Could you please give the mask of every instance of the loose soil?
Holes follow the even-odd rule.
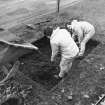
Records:
[[[38,48],[39,46],[40,52],[34,52],[30,54],[26,55],[21,58],[20,59],[20,60],[22,63],[21,67],[20,65],[20,70],[26,74],[24,75],[26,75],[32,79],[33,80],[38,82],[38,83],[43,85],[44,87],[45,88],[49,90],[50,89],[55,85],[57,84],[57,82],[55,78],[54,79],[53,75],[58,73],[60,71],[56,68],[58,68],[58,61],[53,64],[50,62],[51,50],[50,46],[49,39],[48,39],[44,37],[45,38],[43,38],[35,43],[36,46],[37,44]]]

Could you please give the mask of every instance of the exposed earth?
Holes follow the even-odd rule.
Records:
[[[46,22],[39,24],[38,25],[37,32],[41,31],[42,32],[43,27],[47,25],[55,25],[55,24],[61,27],[64,27],[64,24],[70,21],[71,18],[76,18],[82,20],[86,20],[92,22],[96,28],[96,33],[94,37],[87,43],[86,50],[84,57],[81,59],[76,59],[73,63],[72,69],[69,72],[66,78],[64,79],[59,81],[54,78],[53,75],[58,73],[59,71],[59,67],[60,54],[57,58],[56,62],[53,65],[50,61],[51,50],[49,42],[49,39],[45,38],[45,37],[33,43],[34,44],[39,47],[40,51],[38,52],[32,52],[19,58],[19,60],[21,64],[19,68],[20,73],[21,74],[17,73],[16,77],[12,78],[9,82],[8,80],[6,87],[1,86],[1,91],[2,89],[1,96],[9,94],[8,93],[8,87],[12,87],[10,89],[11,94],[15,93],[24,98],[25,101],[24,101],[26,105],[89,105],[94,104],[100,99],[98,98],[105,94],[105,51],[104,26],[104,7],[105,1],[98,2],[98,0],[88,0],[83,2],[82,3],[72,7],[73,8],[69,7],[61,12],[59,17],[55,17],[52,13],[47,19],[50,19],[50,22]],[[22,31],[22,28],[19,28],[14,30],[10,31],[14,33],[20,30]],[[104,105],[105,103],[102,103],[102,102],[97,105]],[[27,87],[29,90],[29,94],[27,93]],[[4,77],[3,76],[2,73],[0,79]],[[20,91],[17,91],[19,87]],[[25,92],[22,91],[26,90]],[[4,92],[2,95],[3,90]],[[14,86],[14,91],[13,89]]]

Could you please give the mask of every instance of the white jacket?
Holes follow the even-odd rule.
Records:
[[[94,27],[94,26],[89,23],[85,21],[79,21],[79,22],[74,20],[71,24],[71,27],[73,31],[73,35],[75,36],[76,34],[78,36],[80,43],[82,41],[86,34],[87,34],[91,31],[94,31],[93,33],[95,33],[95,31]],[[90,33],[90,35],[91,35],[91,34]]]
[[[79,53],[79,49],[74,41],[71,36],[69,32],[65,29],[60,29],[59,27],[55,30],[54,30],[50,38],[50,42],[52,51],[52,58],[54,58],[60,50],[62,57],[69,59],[72,57],[74,57]]]

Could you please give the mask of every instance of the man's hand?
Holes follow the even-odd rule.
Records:
[[[51,62],[54,62],[54,58],[52,56],[51,58]]]
[[[75,56],[76,59],[80,59],[84,58],[84,54],[78,53],[76,57]]]
[[[80,57],[82,57],[84,54],[80,52],[78,55]]]

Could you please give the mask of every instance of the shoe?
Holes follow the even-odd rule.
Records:
[[[58,79],[56,80],[60,80],[64,77],[59,77],[59,75],[54,75],[54,78]]]

